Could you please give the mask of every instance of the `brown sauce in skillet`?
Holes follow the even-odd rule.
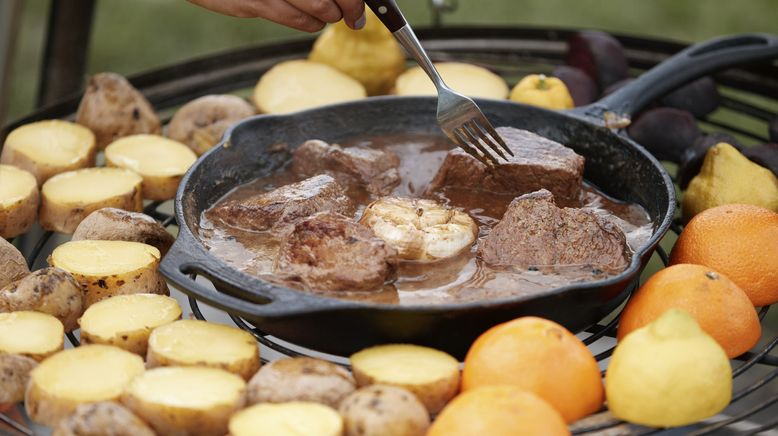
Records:
[[[573,265],[530,270],[490,267],[475,257],[475,243],[470,249],[454,258],[432,263],[404,262],[400,264],[397,280],[374,293],[359,293],[327,292],[327,296],[387,303],[412,304],[434,304],[502,298],[533,293],[574,283],[607,278],[609,274],[587,266]],[[292,287],[299,287],[299,283],[285,283],[272,275],[272,269],[279,243],[269,233],[244,231],[211,221],[203,213],[199,236],[211,253],[238,269],[269,281]],[[351,141],[340,145],[383,148],[392,151],[401,158],[399,171],[403,182],[393,191],[392,196],[420,197],[442,163],[450,147],[446,140],[436,136],[407,134]],[[640,206],[614,201],[590,186],[584,185],[584,207],[609,217],[622,229],[632,250],[639,248],[651,237],[654,227],[647,213]],[[499,220],[513,197],[508,196],[450,188],[433,198],[450,205],[460,207],[471,215],[480,226],[479,238],[484,237]],[[234,189],[224,197],[243,198],[302,180],[283,168],[269,176],[258,179]],[[351,188],[348,194],[360,208],[355,219],[374,198],[361,188]]]

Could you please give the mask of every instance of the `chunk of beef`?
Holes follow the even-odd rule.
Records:
[[[262,231],[269,230],[274,233],[283,234],[288,231],[295,221],[318,212],[329,211],[348,215],[352,215],[356,209],[350,199],[345,195],[344,188],[340,185],[329,175],[320,175],[292,184],[283,186],[272,191],[255,195],[248,198],[233,198],[216,205],[207,213],[209,218],[218,220],[230,226],[251,231]]]
[[[509,127],[501,127],[496,129],[514,154],[506,163],[500,163],[491,169],[460,149],[453,150],[448,153],[441,167],[427,190],[428,195],[439,191],[446,187],[466,188],[484,190],[502,194],[511,194],[515,196],[543,189],[549,190],[563,206],[580,206],[584,158],[563,145],[528,131]]]
[[[343,184],[352,183],[363,184],[370,193],[376,195],[387,195],[400,183],[400,176],[398,170],[400,160],[394,153],[374,149],[354,147],[343,148],[336,144],[329,144],[320,140],[308,140],[293,152],[292,170],[296,173],[307,177],[318,174],[325,173],[330,174]]]
[[[508,265],[522,267],[560,265],[590,265],[595,268],[611,272],[622,271],[629,263],[630,255],[624,234],[615,224],[589,210],[570,208],[560,208],[556,206],[553,194],[545,189],[515,198],[500,222],[493,227],[489,235],[480,242],[478,249],[478,256],[487,263],[493,265]]]
[[[274,267],[274,273],[288,280],[300,282],[306,289],[322,291],[364,291],[379,290],[386,281],[394,276],[396,269],[396,251],[376,237],[370,229],[336,213],[323,212],[298,221],[282,243]]]

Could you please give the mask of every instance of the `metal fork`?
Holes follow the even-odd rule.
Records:
[[[472,99],[454,91],[446,85],[400,10],[394,0],[364,0],[368,5],[399,42],[418,63],[434,83],[438,94],[437,118],[440,127],[449,138],[466,152],[488,166],[497,165],[499,157],[508,160],[506,153],[512,156],[513,153]]]

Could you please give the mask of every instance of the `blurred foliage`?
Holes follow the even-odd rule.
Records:
[[[750,0],[744,3],[725,0],[709,0],[705,2],[663,0],[458,0],[458,10],[444,17],[444,24],[479,24],[598,28],[614,32],[690,41],[696,41],[727,33],[776,30],[775,18],[778,14],[778,0]],[[110,71],[129,74],[231,48],[288,38],[305,36],[299,32],[262,20],[225,17],[210,12],[182,0],[99,0],[96,14],[89,60],[89,72]],[[9,104],[9,120],[33,110],[49,0],[22,0],[21,32],[17,40]],[[430,25],[431,17],[428,0],[398,0],[412,24],[419,26]]]

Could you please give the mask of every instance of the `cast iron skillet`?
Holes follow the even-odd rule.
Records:
[[[288,153],[273,152],[281,142],[293,148],[311,137],[335,143],[353,137],[405,133],[441,134],[435,122],[436,100],[430,97],[378,97],[285,115],[259,116],[242,121],[226,133],[222,143],[199,159],[182,179],[176,198],[176,215],[180,228],[177,240],[160,265],[162,273],[181,290],[203,302],[243,318],[276,337],[316,350],[343,355],[378,343],[403,342],[431,346],[462,357],[473,340],[488,327],[526,314],[550,318],[577,332],[598,321],[623,302],[657,244],[670,225],[676,204],[673,185],[660,163],[638,144],[602,125],[605,112],[631,116],[654,99],[695,78],[729,66],[778,56],[778,38],[772,35],[752,34],[720,38],[690,47],[642,75],[639,79],[595,104],[562,113],[505,101],[481,100],[477,103],[495,126],[511,126],[529,130],[569,146],[586,158],[584,178],[615,198],[643,205],[657,225],[652,239],[636,252],[627,270],[609,279],[561,287],[536,294],[494,300],[427,306],[384,305],[334,299],[277,286],[241,272],[210,254],[197,237],[201,213],[234,187],[277,170],[288,160]],[[188,278],[192,272],[210,279],[215,289]]]

